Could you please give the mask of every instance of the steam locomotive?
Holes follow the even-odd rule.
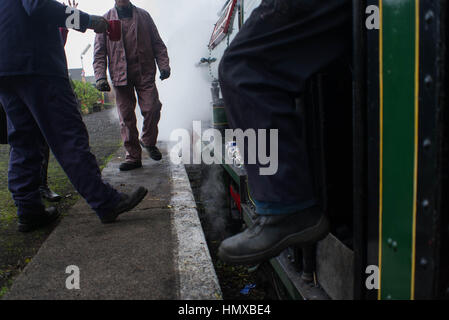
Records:
[[[448,3],[442,0],[428,1],[413,0],[395,1],[371,0],[353,0],[353,55],[317,74],[308,81],[306,93],[297,103],[297,110],[304,113],[304,124],[315,180],[315,186],[321,206],[330,217],[332,226],[329,236],[315,245],[305,248],[290,248],[268,263],[276,275],[274,283],[280,298],[295,299],[422,299],[449,298],[449,163],[449,103],[447,99],[448,83]],[[213,120],[215,128],[223,130],[227,127],[224,103],[220,98],[217,67],[223,52],[260,0],[227,0],[209,42],[210,56],[201,61],[209,66],[212,77]],[[222,164],[229,197],[229,211],[232,218],[251,225],[255,214],[244,168],[238,163]]]

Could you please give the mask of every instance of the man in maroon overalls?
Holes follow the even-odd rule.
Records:
[[[122,26],[122,40],[113,42],[105,34],[97,35],[95,43],[94,62],[94,69],[97,82],[97,88],[101,91],[111,91],[106,77],[107,59],[110,74],[116,94],[116,99],[121,127],[121,133],[126,151],[126,161],[120,165],[120,170],[125,171],[136,169],[142,167],[141,156],[141,146],[147,150],[151,158],[155,160],[161,160],[162,156],[156,145],[158,133],[158,126],[162,104],[159,100],[158,92],[155,84],[156,62],[159,68],[161,81],[167,79],[170,75],[169,59],[167,49],[158,32],[156,25],[148,12],[131,4],[129,0],[116,0],[116,5],[103,16],[108,20],[121,20]],[[135,113],[136,101],[135,90],[137,93],[138,101],[144,121],[140,141],[136,123],[136,117]]]

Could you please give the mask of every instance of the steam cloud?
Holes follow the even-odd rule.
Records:
[[[202,57],[209,57],[209,52],[207,46],[215,24],[218,18],[217,13],[223,5],[223,0],[192,0],[188,1],[182,0],[152,0],[149,4],[145,5],[154,19],[162,38],[167,46],[171,62],[172,74],[168,80],[161,82],[157,75],[157,85],[161,101],[163,105],[161,119],[159,126],[159,140],[168,141],[172,131],[179,128],[191,130],[193,120],[210,121],[212,114],[210,89],[212,80],[207,67],[198,67],[197,64]],[[143,118],[136,109],[138,117],[138,129],[142,128]],[[133,2],[138,5],[137,1]]]

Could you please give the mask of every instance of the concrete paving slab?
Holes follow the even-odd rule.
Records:
[[[118,222],[110,225],[102,225],[94,213],[87,205],[84,200],[80,200],[61,221],[33,259],[15,281],[9,293],[3,299],[61,299],[65,300],[78,299],[162,299],[166,300],[179,299],[221,299],[221,292],[198,216],[195,203],[186,172],[183,165],[175,165],[168,160],[166,143],[160,146],[165,158],[157,163],[144,155],[143,168],[128,172],[119,172],[118,167],[125,152],[122,148],[103,171],[104,178],[120,191],[128,192],[141,185],[149,188],[149,193],[142,203],[132,211],[121,216]],[[66,279],[71,275],[66,273],[66,268],[73,265],[80,269],[80,289],[68,290],[66,286]]]

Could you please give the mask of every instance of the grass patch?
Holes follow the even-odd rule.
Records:
[[[13,222],[16,216],[16,208],[10,193],[9,194],[7,179],[8,166],[9,150],[9,146],[0,146],[1,150],[0,165],[0,218],[0,226],[8,225]]]
[[[1,287],[0,290],[0,299],[8,292],[9,288],[9,286],[3,286],[5,287]]]
[[[2,186],[1,188],[0,186],[0,201],[1,205],[0,210],[0,226],[8,225],[12,223],[16,220],[17,210],[14,204],[14,202],[7,188],[7,187]]]
[[[114,154],[112,154],[110,155],[104,159],[103,159],[102,163],[104,164],[100,165],[100,170],[102,171],[110,161],[114,158]]]

